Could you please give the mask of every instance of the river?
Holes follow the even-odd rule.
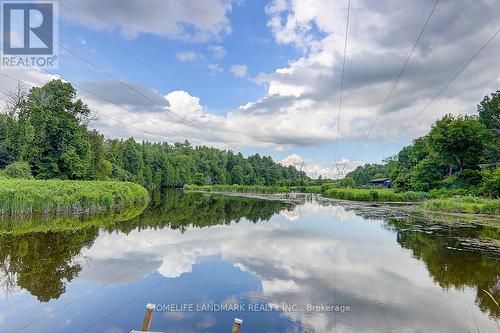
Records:
[[[150,204],[139,216],[104,226],[91,225],[75,230],[0,234],[0,332],[89,332],[124,333],[141,328],[146,303],[156,304],[151,330],[166,332],[230,332],[235,317],[243,319],[242,332],[333,332],[499,332],[500,309],[485,291],[500,300],[500,257],[498,250],[462,245],[479,237],[499,238],[499,229],[474,226],[421,226],[419,222],[377,217],[330,202],[320,202],[312,197],[296,203],[231,196],[176,192],[154,195]]]

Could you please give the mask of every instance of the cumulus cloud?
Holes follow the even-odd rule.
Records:
[[[231,71],[235,76],[243,78],[244,77],[247,75],[247,66],[244,64],[240,64],[236,65],[232,65],[230,69]]]
[[[339,93],[342,64],[347,3],[342,1],[300,1],[274,0],[266,7],[268,23],[277,43],[291,45],[302,51],[303,55],[271,73],[264,73],[258,76],[258,82],[267,85],[269,96],[248,105],[247,109],[255,113],[272,112],[298,125],[295,132],[302,132],[306,126],[300,126],[300,120],[317,119],[324,126],[315,133],[325,141],[359,142],[364,137],[378,113],[390,89],[435,1],[407,1],[403,3],[393,0],[374,1],[362,0],[353,2],[344,87],[344,101],[339,125],[335,116],[338,109]],[[500,14],[500,3],[486,1],[449,1],[441,1],[407,68],[368,141],[368,145],[382,141],[395,135],[403,124],[413,117],[444,85],[468,59],[493,33],[498,28],[489,23]],[[475,111],[475,104],[486,94],[498,88],[497,73],[491,69],[500,67],[500,43],[496,42],[488,47],[471,65],[419,119],[418,123],[413,123],[405,134],[409,137],[421,135],[428,130],[431,123],[445,113],[470,113]],[[340,129],[339,138],[332,134],[338,125]]]
[[[186,92],[181,90],[182,91],[175,91],[171,92],[164,97],[169,102],[170,106],[170,110],[182,114],[187,114],[200,113],[204,110],[200,104],[200,101],[198,97],[194,97],[190,95],[190,94]]]
[[[212,55],[215,59],[219,59],[223,58],[226,54],[226,52],[225,48],[219,45],[210,45],[208,48]]]
[[[309,177],[318,178],[320,175],[324,178],[334,179],[341,178],[347,173],[353,170],[358,166],[364,163],[360,161],[351,161],[347,159],[343,159],[337,162],[334,161],[330,162],[317,162],[309,159],[305,159],[301,156],[294,153],[283,158],[280,163],[285,166],[293,166],[300,170],[301,168]]]
[[[61,13],[66,19],[86,26],[91,29],[97,30],[118,31],[127,38],[136,38],[139,34],[149,33],[172,39],[199,41],[204,41],[212,39],[217,39],[231,32],[230,22],[227,16],[231,9],[231,2],[227,0],[206,0],[202,1],[192,0],[152,0],[145,2],[140,2],[132,0],[113,0],[109,1],[87,0],[66,0],[62,5]]]
[[[184,51],[180,52],[177,52],[176,54],[176,58],[181,61],[185,62],[190,61],[195,61],[198,57],[198,56],[195,52],[189,51]]]
[[[224,70],[217,64],[215,64],[211,63],[207,65],[207,67],[210,71],[211,73],[215,75],[216,74],[222,73]]]

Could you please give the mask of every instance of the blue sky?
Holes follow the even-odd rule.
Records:
[[[90,124],[109,137],[133,137],[138,140],[173,141],[185,139],[169,130],[181,133],[195,143],[242,151],[246,154],[259,153],[269,155],[287,165],[305,161],[304,169],[312,176],[336,177],[335,161],[350,170],[365,162],[378,162],[427,132],[434,121],[446,113],[474,113],[477,102],[500,86],[500,76],[492,69],[500,65],[500,44],[495,39],[482,53],[417,119],[413,118],[500,25],[500,3],[493,1],[440,0],[385,109],[381,107],[416,38],[436,1],[351,0],[342,107],[338,119],[343,54],[348,6],[348,0],[273,0],[267,1],[231,0],[153,0],[146,2],[131,0],[61,0],[59,4],[59,40],[62,45],[122,81],[112,79],[63,49],[59,49],[59,69],[53,74],[105,97],[110,103],[80,90],[79,95],[97,112],[97,120]],[[46,73],[34,70],[12,70],[12,75],[31,84],[41,84],[52,78]],[[14,83],[1,79],[0,86],[10,90]],[[172,115],[172,111],[187,120],[191,126]],[[137,93],[124,86],[122,82],[142,93]],[[229,144],[214,140],[213,135]],[[157,101],[156,105],[142,95]]]

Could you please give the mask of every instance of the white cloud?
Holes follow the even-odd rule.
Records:
[[[244,64],[240,64],[236,65],[232,65],[230,69],[231,71],[235,76],[243,78],[244,77],[247,75],[247,66]]]
[[[231,32],[230,22],[227,16],[231,9],[231,2],[227,0],[206,0],[202,1],[192,0],[150,0],[146,2],[140,2],[132,0],[113,0],[109,1],[87,0],[67,0],[62,3],[61,15],[68,20],[84,25],[93,30],[99,30],[118,31],[127,38],[136,38],[139,34],[149,33],[173,39],[201,41],[220,38]]]
[[[212,74],[218,74],[223,72],[224,71],[218,64],[214,64],[212,63],[207,65],[208,69],[210,70]]]
[[[269,96],[248,104],[243,108],[256,114],[274,112],[279,119],[295,126],[295,133],[300,136],[311,124],[311,119],[317,119],[321,125],[315,132],[316,142],[334,142],[337,125],[340,129],[339,138],[340,145],[348,142],[360,143],[375,119],[406,57],[434,2],[413,0],[402,3],[394,0],[385,0],[376,3],[366,0],[357,1],[352,3],[343,104],[340,123],[336,121],[342,64],[347,3],[327,0],[303,1],[276,0],[267,5],[268,25],[278,43],[293,45],[303,52],[302,56],[292,61],[285,67],[276,69],[274,73],[265,73],[258,76],[257,81],[267,86]],[[495,30],[482,15],[494,18],[500,16],[500,4],[477,0],[472,7],[468,2],[452,1],[441,1],[409,64],[388,104],[367,141],[366,147],[373,147],[397,134],[402,126],[414,116]],[[445,113],[473,113],[477,102],[486,94],[497,89],[496,82],[498,74],[490,69],[500,67],[500,46],[497,42],[489,46],[454,83],[431,106],[405,133],[405,137],[416,137],[428,131],[432,122]],[[452,16],[463,6],[468,6],[468,15]]]
[[[324,178],[334,179],[341,178],[347,173],[353,170],[358,166],[364,163],[360,161],[354,162],[347,159],[343,159],[337,162],[317,162],[309,159],[305,159],[301,156],[294,153],[283,158],[280,162],[283,166],[294,166],[298,169],[302,168],[309,177],[316,178],[321,175]]]
[[[208,48],[212,55],[215,59],[219,59],[223,58],[226,54],[227,53],[223,46],[215,45],[210,45]]]
[[[176,53],[176,58],[181,61],[185,62],[189,61],[193,61],[197,60],[198,56],[195,52],[191,51],[184,51]]]
[[[170,110],[179,114],[186,115],[199,114],[203,111],[203,107],[199,103],[200,101],[198,97],[193,97],[188,93],[184,91],[180,90],[181,91],[175,91],[171,92],[164,97],[169,102],[170,106]]]

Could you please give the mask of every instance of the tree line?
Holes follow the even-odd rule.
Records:
[[[463,115],[455,116],[451,114],[447,114],[433,124],[429,133],[414,140],[412,144],[405,147],[397,154],[384,160],[382,164],[367,164],[359,167],[347,174],[344,183],[351,183],[356,186],[360,187],[368,185],[370,180],[374,178],[386,177],[391,180],[396,190],[405,191],[429,191],[435,189],[466,189],[473,193],[480,193],[496,196],[500,196],[500,90],[484,98],[477,107],[477,113],[473,115]]]
[[[172,143],[162,142],[137,142],[133,137],[126,140],[116,139],[106,139],[97,130],[89,129],[89,124],[93,119],[92,111],[82,100],[77,98],[77,91],[70,83],[59,80],[54,80],[41,87],[34,87],[27,92],[21,85],[4,100],[4,111],[0,116],[0,167],[7,176],[20,177],[34,177],[38,179],[55,179],[104,180],[111,179],[136,182],[149,187],[181,187],[185,184],[223,184],[268,185],[297,184],[308,180],[306,174],[292,166],[284,166],[276,162],[270,157],[257,154],[245,157],[240,153],[203,146],[192,146],[188,141]]]

